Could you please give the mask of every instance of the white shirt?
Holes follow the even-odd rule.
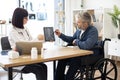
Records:
[[[81,31],[79,38],[81,39],[82,34],[86,31],[82,30]]]
[[[26,27],[23,29],[18,28],[14,27],[12,27],[10,32],[9,35],[9,40],[11,47],[11,48],[15,48],[16,47],[15,43],[21,41],[32,41],[32,36],[31,36],[29,31]],[[24,67],[25,66],[22,66],[18,67],[14,67],[14,69],[22,70]]]
[[[32,41],[32,36],[31,36],[29,31],[26,26],[24,29],[20,29],[20,28],[13,27],[10,32],[9,35],[9,41],[12,49],[13,48],[16,46],[15,43],[21,41]]]

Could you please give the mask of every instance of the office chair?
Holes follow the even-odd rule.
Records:
[[[7,55],[7,53],[10,49],[11,51],[11,47],[7,36],[3,37],[1,37],[1,47],[2,49],[1,54],[3,55]],[[17,72],[22,74],[21,75],[20,80],[23,80],[22,73],[22,71],[21,70],[13,69],[13,72]],[[7,68],[5,68],[3,69],[7,71]]]

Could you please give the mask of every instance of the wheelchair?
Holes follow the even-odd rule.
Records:
[[[100,54],[96,55],[92,55],[84,56],[81,57],[81,64],[79,68],[75,74],[74,76],[74,80],[117,80],[117,69],[116,65],[113,60],[112,60],[108,58],[104,58],[104,45],[106,41],[110,41],[111,40],[106,38],[104,41],[99,41],[97,45],[98,46],[94,46],[96,47],[91,50],[94,52],[94,53],[99,50]]]

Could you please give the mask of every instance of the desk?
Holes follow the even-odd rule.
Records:
[[[55,46],[55,47],[48,49],[47,48],[44,52],[44,57],[40,57],[42,56],[40,54],[37,59],[34,59],[34,60],[30,58],[30,55],[23,55],[16,59],[11,60],[7,57],[9,56],[0,56],[0,66],[5,67],[3,68],[8,68],[8,80],[12,80],[12,67],[20,66],[25,65],[37,63],[43,62],[54,61],[62,59],[70,58],[74,57],[87,55],[92,54],[94,53],[91,51],[86,50],[82,50],[78,48],[74,47],[70,48],[72,47],[59,47]],[[55,64],[54,67],[55,69]]]

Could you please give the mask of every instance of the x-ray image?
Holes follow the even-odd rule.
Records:
[[[44,31],[45,41],[55,41],[54,33],[53,28],[54,27],[44,27],[43,29]]]

